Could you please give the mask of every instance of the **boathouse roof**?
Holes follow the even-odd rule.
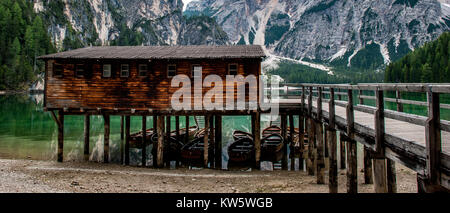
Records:
[[[261,46],[257,45],[215,46],[214,46],[198,45],[200,46],[104,46],[88,47],[38,57],[41,59],[211,59],[234,58],[262,58],[266,56]]]

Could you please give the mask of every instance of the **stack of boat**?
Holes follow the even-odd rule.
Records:
[[[164,149],[164,161],[181,161],[190,165],[203,163],[204,149],[204,143],[205,129],[200,129],[196,126],[192,126],[187,131],[185,128],[180,130],[178,139],[175,131],[171,132],[169,140],[165,140]],[[237,130],[233,132],[233,141],[228,148],[229,162],[230,165],[240,165],[253,163],[255,158],[255,146],[252,134],[242,131]],[[280,127],[273,125],[263,130],[261,141],[261,161],[280,161],[283,155],[284,140],[282,136],[282,131]],[[146,131],[146,146],[153,144],[152,154],[156,155],[158,136],[153,128]],[[143,136],[142,131],[130,136],[130,148],[142,148],[142,138]],[[300,147],[300,141],[298,137],[298,129],[295,130],[294,138],[287,138],[292,141],[291,148],[295,153]],[[189,143],[184,143],[186,134],[189,134]],[[213,152],[213,146],[209,143],[209,152]],[[304,138],[303,142],[308,141]]]

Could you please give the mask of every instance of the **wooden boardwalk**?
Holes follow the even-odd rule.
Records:
[[[335,153],[336,138],[329,140],[324,137],[324,129],[327,135],[339,130],[341,137],[341,142],[348,142],[347,149],[347,163],[349,167],[347,171],[348,185],[348,192],[356,192],[356,160],[355,142],[362,143],[366,148],[364,152],[365,181],[371,179],[371,172],[366,174],[366,169],[372,170],[372,160],[375,173],[375,188],[377,192],[395,192],[395,166],[394,162],[402,164],[417,172],[418,176],[419,191],[426,191],[430,192],[442,188],[450,189],[450,121],[440,120],[440,108],[450,109],[450,105],[440,103],[439,94],[450,93],[450,85],[428,84],[369,84],[347,85],[305,84],[287,84],[282,87],[286,91],[275,102],[280,102],[280,111],[285,114],[299,113],[305,120],[305,125],[312,125],[313,129],[305,129],[306,133],[313,136],[309,140],[315,150],[312,156],[310,152],[307,161],[318,161],[316,174],[319,182],[323,182],[323,151]],[[420,116],[402,112],[404,104],[426,106],[429,116]],[[427,102],[414,101],[400,98],[402,93],[424,93],[428,96]],[[384,109],[385,102],[393,102],[397,104],[397,111]],[[376,100],[376,107],[363,104],[365,99]],[[384,97],[384,92],[395,92],[395,98]],[[376,91],[374,96],[363,95],[365,91]],[[296,94],[289,94],[289,91],[296,91]],[[346,96],[346,101],[342,101],[342,96]],[[330,192],[334,191],[334,187],[330,186]],[[354,100],[360,100],[356,106]],[[335,179],[334,174],[329,180]],[[355,96],[354,91],[360,91]],[[330,163],[336,163],[334,158]],[[309,174],[315,174],[312,169]],[[334,147],[328,147],[331,143]]]

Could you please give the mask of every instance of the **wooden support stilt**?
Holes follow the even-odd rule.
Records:
[[[260,169],[261,149],[261,125],[260,121],[261,119],[260,114],[261,113],[257,112],[255,114],[255,120],[254,135],[255,153],[255,167],[256,169]]]
[[[336,134],[336,130],[329,128],[327,131],[327,138],[329,146],[329,192],[332,193],[337,193],[338,191],[338,178],[337,157],[337,145]]]
[[[284,140],[283,152],[283,156],[281,161],[282,166],[282,170],[288,170],[288,155],[287,150],[288,146],[287,133],[287,116],[286,114],[282,114],[281,117],[281,124],[282,136]]]
[[[130,138],[130,116],[126,116],[125,119],[125,161],[125,165],[129,165],[130,163],[130,146],[129,142]]]
[[[327,129],[327,139],[329,148],[329,192],[332,193],[337,193],[338,191],[338,179],[337,156],[337,142],[335,124],[335,108],[334,89],[330,87],[329,115],[329,125]]]
[[[221,115],[217,115],[215,118],[215,168],[221,170],[222,168],[222,117]]]
[[[210,120],[210,115],[206,115],[208,116],[205,116],[205,124],[204,147],[204,167],[207,168],[208,168],[209,158],[209,138]]]
[[[146,116],[142,116],[142,134],[143,132],[142,139],[142,154],[141,158],[142,162],[141,163],[142,167],[146,167],[147,155],[147,144],[146,133],[147,125]]]
[[[164,144],[168,144],[170,143],[171,131],[171,116],[166,116],[166,132],[165,132],[166,134],[164,138],[165,140]],[[169,168],[170,168],[170,159],[167,158],[166,162],[164,163],[166,163],[166,167]]]
[[[153,149],[154,149],[156,150],[152,152],[153,166],[155,168],[157,168],[158,167],[157,162],[157,143],[159,142],[153,142]],[[153,115],[152,117],[153,123],[153,127],[152,125],[154,133],[158,134],[157,133],[157,116]]]
[[[396,173],[396,171],[395,162],[389,159],[386,160],[387,172],[387,183],[388,193],[397,193]]]
[[[214,128],[215,130],[214,123],[214,115],[211,115],[210,118],[210,125],[209,138],[210,144],[208,144],[212,147],[211,151],[213,152],[209,152],[209,160],[211,167],[214,167],[215,165],[215,146],[215,133]]]
[[[58,117],[57,121],[58,125],[58,140],[57,157],[57,161],[59,162],[63,162],[63,156],[64,138],[64,112],[61,110],[59,110],[58,113]]]
[[[387,174],[386,164],[386,160],[382,158],[377,158],[379,159],[373,159],[374,180],[374,188],[376,193],[386,193],[388,192],[387,183],[386,172]]]
[[[300,143],[299,164],[299,171],[303,171],[304,169],[304,160],[303,156],[304,150],[304,138],[305,134],[304,121],[303,113],[302,112],[299,116],[299,139]]]
[[[176,136],[177,140],[180,140],[180,125],[179,116],[175,116],[175,120]],[[188,128],[185,129],[188,131]]]
[[[185,125],[187,129],[188,130],[189,130],[190,124],[189,116],[186,116]],[[184,141],[186,145],[189,141],[189,134],[186,134],[184,140]]]
[[[120,123],[120,137],[122,141],[124,138],[124,116],[121,116]]]
[[[308,175],[314,175],[315,169],[314,164],[315,160],[314,153],[315,127],[315,125],[312,118],[308,118],[308,152],[307,167]]]
[[[343,136],[341,133],[340,138],[340,168],[342,169],[346,169],[346,146],[344,138],[343,140]]]
[[[158,136],[157,155],[157,166],[158,168],[162,168],[164,165],[163,157],[164,145],[164,136],[165,138],[164,131],[164,116],[158,116],[157,119],[157,128],[156,126]]]
[[[292,148],[290,151],[290,155],[289,155],[291,162],[290,169],[291,171],[295,171],[295,149],[294,151],[295,143],[294,145],[295,130],[293,114],[289,114],[289,126],[290,130],[289,133],[291,140],[290,142],[289,140],[290,146]]]
[[[84,159],[85,161],[89,161],[90,151],[90,117],[89,115],[85,115],[84,122]]]
[[[357,173],[358,173],[357,168],[357,152],[356,141],[350,140],[348,141],[347,142],[347,159],[348,163],[347,176],[347,192],[350,193],[356,193],[358,192],[358,188]]]
[[[373,184],[373,180],[372,163],[372,159],[370,155],[370,152],[367,147],[364,147],[364,176],[365,184]]]
[[[109,163],[109,154],[110,130],[110,116],[106,114],[104,116],[103,114],[104,122],[104,159],[104,163]]]
[[[120,127],[121,139],[119,149],[120,147],[120,164],[123,165],[124,163],[124,144],[125,132],[124,128],[125,130],[125,117],[123,116],[121,116],[121,122]]]
[[[319,121],[316,125],[316,138],[317,148],[316,159],[317,165],[316,170],[317,180],[317,184],[323,184],[325,183],[324,174],[325,170],[324,155],[324,150],[323,131],[323,126]]]

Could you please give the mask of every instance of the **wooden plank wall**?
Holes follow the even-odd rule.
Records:
[[[167,64],[177,64],[177,74],[184,74],[191,77],[192,83],[192,104],[194,101],[194,83],[191,73],[191,69],[192,65],[201,65],[203,70],[203,79],[208,75],[215,74],[225,80],[228,72],[228,64],[234,63],[238,64],[238,74],[245,76],[251,75],[259,76],[261,67],[261,59],[228,59],[226,60],[162,60],[142,61],[131,60],[117,61],[106,60],[102,61],[76,60],[61,60],[57,61],[51,60],[47,61],[46,73],[47,81],[45,93],[46,103],[46,108],[58,109],[63,108],[104,109],[115,110],[113,109],[123,110],[127,109],[146,110],[150,108],[156,110],[165,110],[170,109],[170,99],[173,93],[179,89],[170,87],[172,79],[167,77]],[[63,77],[53,77],[52,72],[54,63],[62,64],[64,68]],[[107,78],[102,77],[102,68],[103,64],[112,64],[112,78]],[[125,78],[120,77],[120,64],[129,64],[130,68],[130,73],[129,77]],[[85,77],[75,77],[75,64],[85,64]],[[146,77],[138,77],[138,64],[148,64],[148,73]],[[224,82],[224,91],[223,98],[226,99],[226,91],[236,89]],[[203,96],[208,92],[210,88],[204,88],[202,92]],[[251,87],[246,90],[255,89],[256,88]],[[237,97],[236,90],[234,97]],[[249,98],[247,94],[246,101]]]

